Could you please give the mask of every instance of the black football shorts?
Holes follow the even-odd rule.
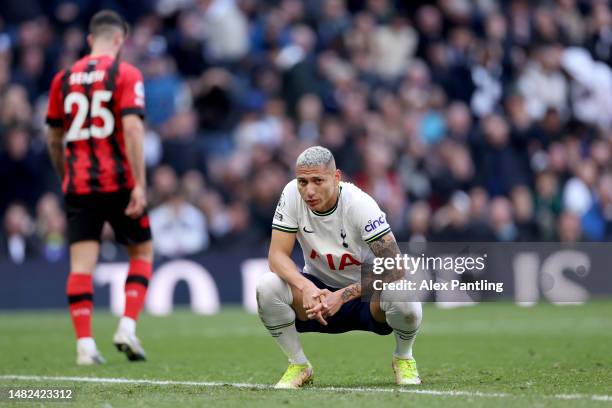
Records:
[[[361,298],[355,298],[343,304],[336,314],[326,319],[328,325],[324,326],[316,320],[310,320],[302,321],[296,318],[295,323],[296,330],[301,333],[306,332],[314,332],[336,334],[356,330],[367,331],[375,333],[379,335],[389,335],[393,330],[386,322],[382,323],[377,321],[372,317],[370,309],[370,303],[361,301]],[[331,291],[335,291],[339,289],[328,286],[312,275],[303,273],[302,275],[311,281],[320,289],[327,289]]]
[[[149,218],[146,210],[138,219],[133,219],[125,215],[125,210],[129,202],[131,191],[126,190],[110,193],[96,193],[80,195],[71,194],[65,195],[65,203],[68,226],[68,235],[70,244],[90,240],[100,241],[103,227],[105,222],[109,222],[114,232],[116,241],[121,244],[128,245],[138,244],[150,240],[152,236],[149,224]]]

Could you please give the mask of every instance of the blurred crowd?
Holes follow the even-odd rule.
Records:
[[[397,238],[402,240],[519,241],[604,241],[612,239],[612,14],[609,0],[440,0],[436,1],[364,0],[48,0],[3,0],[0,18],[0,256],[16,262],[38,257],[53,261],[67,258],[66,224],[59,185],[45,152],[44,127],[48,87],[53,74],[87,53],[86,34],[88,18],[101,8],[113,8],[129,20],[133,29],[120,57],[143,70],[147,109],[146,157],[152,225],[158,257],[184,256],[205,251],[265,247],[269,238],[271,218],[281,189],[292,176],[294,160],[304,148],[318,143],[331,149],[344,176],[372,195],[386,212]],[[102,256],[109,260],[117,256],[110,229],[105,229]]]

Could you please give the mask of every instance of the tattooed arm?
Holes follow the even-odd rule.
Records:
[[[351,300],[356,299],[361,297],[361,283],[357,282],[346,287],[332,292],[326,289],[322,290],[325,296],[325,302],[319,304],[310,309],[306,310],[308,317],[311,318],[317,313],[322,313],[323,319],[335,315],[344,303],[345,303]]]
[[[375,275],[372,270],[362,270],[362,281],[364,289],[364,297],[371,301],[375,301],[380,298],[381,290],[374,290],[374,280],[381,280],[382,282],[389,283],[397,281],[404,278],[404,270],[397,268],[390,270],[385,270],[385,272],[379,275]],[[392,232],[388,232],[387,234],[369,243],[370,248],[375,256],[378,258],[394,258],[401,253],[398,245]]]
[[[377,258],[394,258],[398,255],[401,255],[399,247],[392,232],[388,232],[387,234],[369,243],[370,248]],[[393,282],[402,279],[404,276],[404,270],[397,268],[391,271],[387,271],[375,278],[380,279],[386,282]],[[371,272],[368,277],[362,277],[365,279],[373,278]]]
[[[47,145],[49,153],[51,160],[56,172],[60,178],[60,183],[63,179],[65,170],[64,165],[64,151],[63,142],[64,132],[62,128],[58,127],[49,127],[47,135]]]
[[[342,302],[345,303],[356,298],[359,298],[361,295],[361,283],[357,283],[353,284],[340,290]]]

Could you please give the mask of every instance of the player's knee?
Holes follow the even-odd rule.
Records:
[[[139,244],[131,245],[127,247],[128,256],[132,259],[138,259],[145,260],[151,262],[153,259],[153,248],[152,241],[147,241]]]
[[[260,307],[262,307],[267,303],[271,303],[280,302],[289,304],[292,302],[290,290],[286,282],[282,280],[279,276],[271,272],[267,272],[259,277],[256,286],[257,301]]]
[[[420,302],[397,302],[396,307],[401,315],[402,315],[407,324],[417,327],[420,325],[422,318],[422,310]]]
[[[422,319],[422,310],[420,302],[392,301],[387,304],[385,308],[385,313],[388,314],[390,313],[401,317],[406,324],[412,327],[416,327],[420,326]]]

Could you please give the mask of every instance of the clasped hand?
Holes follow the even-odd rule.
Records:
[[[314,319],[323,325],[327,325],[327,321],[325,319],[330,317],[337,313],[343,303],[340,290],[333,292],[327,289],[308,290],[304,292],[304,309],[307,315],[308,319]]]

